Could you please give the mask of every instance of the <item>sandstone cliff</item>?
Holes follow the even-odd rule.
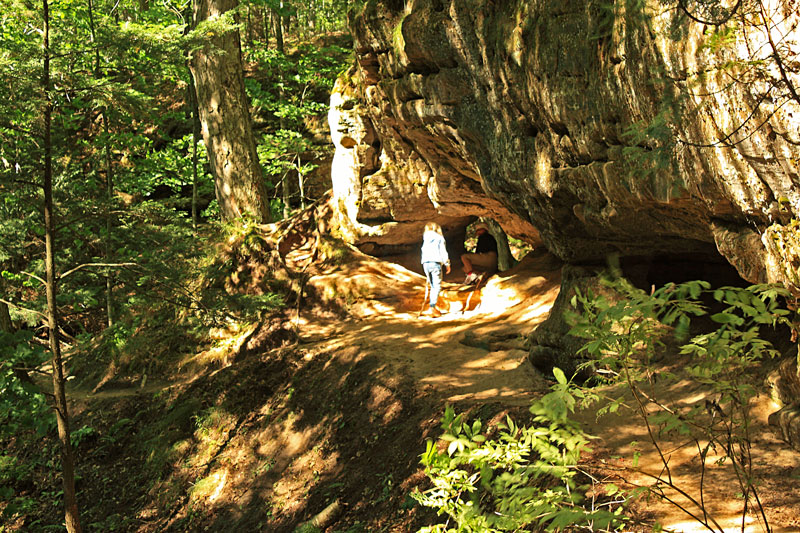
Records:
[[[727,26],[698,23],[693,18],[725,15],[682,10],[650,0],[644,11],[625,7],[637,2],[578,0],[393,0],[368,3],[352,20],[358,65],[336,87],[329,119],[337,150],[331,174],[343,232],[359,245],[417,245],[424,221],[437,219],[449,233],[457,233],[476,216],[493,217],[508,234],[534,244],[543,243],[552,252],[567,262],[601,261],[609,252],[638,257],[659,254],[722,254],[746,280],[800,285],[796,271],[800,258],[795,219],[800,211],[800,80],[797,1],[744,1]]]

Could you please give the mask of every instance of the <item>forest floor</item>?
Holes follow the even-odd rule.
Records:
[[[382,375],[403,375],[414,384],[413,394],[436,410],[450,403],[474,410],[476,406],[493,406],[482,415],[526,406],[549,391],[553,377],[540,374],[527,359],[526,336],[547,317],[560,288],[560,265],[551,255],[534,253],[514,269],[491,277],[478,291],[458,284],[463,274],[454,271],[446,278],[439,306],[447,312],[440,318],[419,317],[425,289],[414,258],[397,258],[397,263],[366,262],[334,275],[345,275],[336,284],[346,284],[363,276],[377,292],[353,303],[350,311],[358,320],[324,324],[308,322],[302,325],[315,339],[326,339],[323,345],[328,350],[333,342],[343,350],[357,345],[362,357],[376,358]],[[743,522],[741,491],[729,462],[722,461],[724,453],[716,449],[707,455],[703,469],[694,440],[674,433],[658,437],[658,444],[671,469],[667,475],[658,451],[650,441],[645,423],[631,408],[633,401],[616,413],[597,418],[595,408],[577,412],[576,416],[587,433],[593,436],[592,451],[585,459],[587,470],[628,489],[653,485],[653,475],[670,479],[675,488],[663,491],[675,504],[654,497],[644,497],[630,507],[641,524],[630,529],[649,531],[657,521],[668,531],[688,533],[708,530],[685,511],[701,516],[703,511],[687,499],[704,502],[705,510],[724,531],[768,531],[751,510]],[[777,408],[766,392],[757,396],[751,407],[753,472],[771,532],[800,532],[800,454],[779,439],[766,420]],[[709,398],[709,390],[687,378],[667,387],[657,387],[656,395],[663,404],[684,410]],[[665,354],[657,371],[679,373],[688,360],[678,354]],[[754,386],[763,390],[765,373],[754,377]]]
[[[96,394],[77,386],[71,389],[77,427],[92,425],[98,432],[78,443],[79,496],[87,509],[88,531],[252,531],[293,532],[315,517],[320,527],[303,530],[332,532],[411,532],[442,519],[409,497],[411,490],[429,487],[419,460],[427,440],[440,436],[439,422],[447,404],[491,424],[507,414],[522,422],[530,421],[529,404],[549,391],[552,381],[527,361],[526,335],[547,317],[560,286],[560,264],[547,253],[534,253],[512,270],[493,276],[479,290],[459,285],[461,274],[455,271],[446,277],[441,306],[447,312],[440,318],[419,317],[425,291],[424,278],[410,257],[390,262],[363,256],[314,275],[307,282],[321,293],[333,290],[345,303],[347,314],[303,311],[286,315],[300,336],[268,350],[248,349],[261,334],[259,329],[227,333],[217,347],[189,356],[178,379],[104,388]],[[766,421],[774,406],[766,395],[760,395],[752,407],[754,475],[772,532],[800,532],[800,455],[778,439]],[[639,417],[623,408],[616,414],[597,419],[591,410],[576,415],[594,438],[586,467],[623,487],[650,484],[646,474],[663,475],[662,464]],[[725,531],[767,531],[751,512],[742,527],[740,491],[728,464],[715,464],[718,454],[705,460],[702,500]],[[639,523],[629,531],[650,531],[657,520],[669,532],[707,531],[673,504],[644,497],[630,508]],[[672,435],[660,439],[661,449],[668,455],[673,483],[700,501],[699,462],[693,445]],[[705,400],[705,390],[686,381],[659,393],[662,401],[671,405],[691,405]],[[679,369],[683,362],[677,355],[663,358],[664,369]],[[20,523],[8,525],[9,530],[37,531]],[[672,491],[682,506],[699,513]],[[639,473],[631,473],[637,460]]]

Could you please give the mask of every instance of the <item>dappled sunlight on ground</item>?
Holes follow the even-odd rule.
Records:
[[[646,426],[637,411],[634,399],[626,392],[626,403],[617,413],[605,415],[597,420],[594,408],[578,413],[578,418],[589,433],[597,437],[592,446],[598,455],[594,458],[612,456],[598,469],[617,478],[622,486],[652,486],[659,477],[664,485],[668,480],[675,488],[664,486],[664,492],[675,504],[653,498],[646,502],[646,509],[659,518],[666,531],[689,533],[709,530],[680,510],[679,506],[698,516],[702,516],[702,509],[688,498],[704,503],[707,512],[725,532],[744,531],[748,533],[761,533],[767,531],[751,507],[748,512],[744,529],[742,523],[743,502],[738,482],[730,462],[721,448],[711,448],[701,464],[700,452],[708,443],[701,438],[672,431],[664,434],[658,433],[661,426],[654,424],[653,429],[658,448],[651,441]],[[772,401],[761,394],[751,404],[754,425],[751,431],[754,476],[772,531],[800,531],[800,517],[791,509],[800,504],[800,492],[796,491],[793,496],[785,493],[785,479],[781,479],[779,470],[786,468],[795,475],[800,474],[800,455],[790,449],[766,427],[766,418],[760,412],[770,410],[764,406]],[[648,392],[661,403],[679,412],[686,412],[695,405],[704,405],[710,390],[689,380],[682,380],[669,386],[658,386]],[[652,414],[655,410],[651,403],[647,411]],[[675,360],[674,365],[680,369],[681,361]]]
[[[527,404],[548,385],[527,360],[524,344],[525,337],[535,325],[545,319],[558,292],[561,273],[552,257],[540,254],[509,271],[492,277],[481,287],[467,287],[445,282],[439,304],[444,313],[442,317],[434,319],[418,315],[426,302],[424,277],[399,265],[371,259],[360,260],[344,267],[338,275],[326,274],[311,279],[309,283],[350,295],[349,310],[354,317],[323,324],[316,319],[300,320],[302,343],[324,342],[328,346],[353,347],[377,356],[396,371],[406,372],[431,393],[451,401],[473,400],[498,401],[518,405]]]
[[[313,293],[289,316],[297,331],[296,344],[249,352],[242,347],[257,328],[246,326],[217,330],[216,344],[184,361],[185,369],[192,368],[191,378],[172,387],[148,383],[140,392],[152,392],[156,386],[177,406],[196,402],[181,420],[181,440],[171,441],[164,475],[153,490],[152,504],[141,516],[168,516],[169,523],[153,523],[141,533],[193,525],[191,514],[201,508],[217,530],[292,532],[301,523],[339,499],[350,499],[341,507],[362,519],[382,504],[382,532],[416,531],[391,523],[407,510],[400,507],[410,490],[424,483],[418,457],[424,450],[424,439],[439,436],[439,419],[446,403],[520,410],[549,391],[552,382],[529,363],[527,337],[546,318],[557,296],[561,279],[558,261],[540,252],[508,271],[494,275],[479,287],[457,285],[455,272],[446,279],[440,301],[444,316],[434,319],[418,315],[425,304],[425,277],[401,266],[359,254],[352,261],[312,274],[306,282]],[[586,467],[623,486],[648,485],[665,472],[660,453],[650,442],[646,428],[635,412],[636,401],[628,394],[620,411],[596,421],[596,407],[579,412],[576,417],[594,438]],[[724,531],[763,532],[756,520],[742,528],[739,489],[728,463],[718,465],[722,450],[712,450],[701,465],[693,439],[670,433],[658,439],[674,485],[699,501],[698,471],[705,471],[702,498]],[[800,507],[800,494],[785,494],[786,479],[800,478],[800,457],[765,429],[768,415],[776,410],[764,396],[753,402],[755,475],[762,483],[764,505],[776,532],[800,531],[795,507]],[[705,403],[708,391],[690,380],[665,385],[653,392],[678,412]],[[686,533],[705,530],[675,507],[654,499],[640,505],[641,515],[658,518],[670,531]],[[699,512],[679,491],[665,489],[666,494],[692,512]],[[183,510],[173,513],[157,508],[166,502]],[[675,372],[682,363],[676,358],[663,364]],[[162,432],[176,431],[166,423]]]
[[[383,372],[400,372],[413,378],[427,394],[449,402],[500,402],[504,404],[524,406],[549,391],[549,383],[528,361],[525,337],[546,318],[559,291],[560,272],[552,258],[540,255],[508,272],[491,276],[482,287],[466,287],[445,281],[439,303],[444,315],[436,319],[418,315],[426,305],[424,276],[399,266],[384,265],[369,269],[370,276],[394,267],[398,273],[369,284],[370,294],[381,298],[353,299],[349,308],[354,318],[324,326],[308,323],[303,335],[320,339],[334,333],[334,343],[380,359]],[[678,504],[694,514],[703,513],[687,496],[702,502],[724,531],[764,532],[751,508],[742,530],[742,504],[738,483],[722,450],[710,450],[702,466],[698,457],[698,442],[673,432],[659,438],[660,452],[649,440],[646,426],[635,413],[636,402],[629,394],[625,404],[618,413],[595,422],[592,410],[580,415],[588,431],[598,437],[593,441],[598,454],[614,454],[612,474],[619,477],[621,484],[650,486],[658,476],[668,476],[675,488],[664,487],[664,492],[677,506],[653,499],[646,504],[647,512],[654,513],[668,530],[687,533],[706,529],[678,508]],[[774,409],[764,405],[768,400],[760,397],[752,408],[760,429],[754,429],[754,444],[761,462],[784,452],[791,472],[800,473],[800,457],[765,430],[766,418]],[[659,398],[681,413],[705,403],[709,390],[687,379],[658,388]],[[764,483],[763,501],[774,524],[797,523],[796,531],[800,531],[796,516],[787,520],[785,497],[775,509],[769,509],[770,502],[776,500],[776,492]],[[769,464],[754,464],[757,478],[770,481]],[[344,273],[350,279],[344,286],[361,278]],[[355,269],[360,272],[368,268],[364,261]],[[702,492],[699,482],[699,472],[703,473]],[[646,408],[652,413],[656,406]],[[773,531],[781,531],[779,524]]]

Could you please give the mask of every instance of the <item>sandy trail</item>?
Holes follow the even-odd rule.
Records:
[[[560,273],[549,256],[522,264],[508,273],[495,275],[478,291],[452,283],[444,284],[439,306],[446,311],[442,318],[419,317],[425,291],[424,278],[396,264],[376,265],[370,262],[356,266],[346,276],[350,282],[365,281],[375,275],[384,274],[377,294],[369,288],[372,294],[354,303],[350,311],[355,318],[344,322],[321,324],[315,319],[304,320],[300,328],[304,336],[335,343],[342,348],[355,345],[368,349],[395,371],[409,375],[424,388],[426,393],[449,401],[501,402],[510,405],[528,405],[532,399],[547,389],[547,384],[526,358],[525,336],[546,317],[558,292]]]
[[[339,290],[349,290],[356,295],[350,309],[353,320],[322,324],[315,320],[304,320],[301,327],[305,337],[325,344],[328,348],[356,346],[381,360],[387,371],[409,375],[420,385],[426,395],[447,402],[498,402],[511,406],[529,405],[532,400],[548,392],[549,384],[527,359],[524,338],[546,318],[560,288],[560,269],[551,256],[540,255],[496,276],[470,298],[470,290],[453,283],[445,283],[440,306],[449,311],[439,319],[418,317],[425,289],[423,276],[396,264],[369,259],[349,265],[345,272],[319,276],[315,283],[332,284]],[[753,406],[756,426],[753,430],[754,472],[772,532],[800,532],[800,492],[797,481],[800,476],[800,455],[776,438],[767,425],[767,417],[774,409],[767,397],[759,397]],[[742,504],[736,479],[727,463],[717,464],[720,454],[707,456],[702,491],[698,480],[700,468],[696,445],[674,434],[661,438],[662,450],[666,450],[674,484],[700,502],[701,497],[719,525],[718,531],[754,533],[768,530],[750,514],[742,524]],[[596,420],[593,408],[578,415],[587,432],[597,437],[593,444],[594,452],[589,459],[608,466],[608,476],[618,467],[631,468],[636,453],[641,470],[657,476],[664,470],[655,447],[649,443],[646,427],[634,411],[623,409],[615,415]],[[654,499],[640,505],[640,513],[658,519],[667,531],[687,533],[709,531],[675,506]],[[663,400],[680,406],[705,401],[705,392],[689,384],[661,391]],[[644,474],[625,473],[623,478],[633,484],[647,485],[653,482]],[[703,514],[674,491],[667,493],[693,512]],[[452,274],[445,281],[459,276]]]

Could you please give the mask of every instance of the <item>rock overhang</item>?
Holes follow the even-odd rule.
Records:
[[[777,110],[758,107],[757,87],[741,84],[708,100],[690,92],[682,96],[692,72],[717,65],[701,27],[683,22],[683,39],[668,39],[664,29],[676,21],[663,14],[648,28],[617,15],[603,22],[594,3],[575,0],[557,3],[543,1],[495,3],[462,1],[420,0],[400,3],[371,2],[352,20],[358,65],[340,91],[349,91],[356,104],[348,109],[332,105],[331,128],[362,130],[360,145],[336,147],[346,153],[347,165],[333,170],[334,191],[341,182],[338,195],[346,235],[355,243],[374,242],[384,245],[417,245],[423,223],[432,219],[447,227],[458,227],[479,216],[495,219],[509,235],[534,244],[544,243],[557,257],[570,262],[600,261],[609,254],[636,255],[720,252],[749,281],[778,281],[794,284],[780,257],[796,255],[791,222],[798,208],[798,145],[800,125],[790,117],[800,116],[798,103],[788,100]],[[766,115],[762,125],[737,144],[716,143],[726,126],[734,127],[751,113]],[[669,106],[677,94],[692,112],[680,114],[681,123],[670,123]],[[705,79],[703,90],[719,88],[719,79]]]

